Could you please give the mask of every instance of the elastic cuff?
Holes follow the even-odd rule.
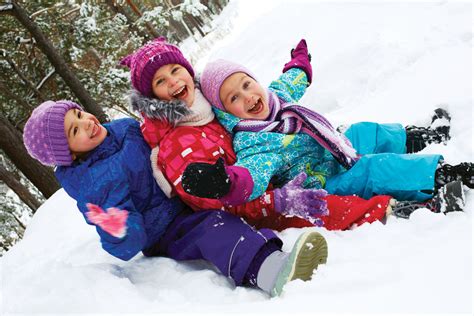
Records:
[[[231,185],[229,192],[223,197],[218,200],[225,206],[235,206],[243,204],[247,202],[253,190],[254,184],[253,180],[248,169],[238,166],[225,166],[225,170],[230,179]]]
[[[273,190],[274,194],[274,208],[276,212],[281,213],[286,207],[286,201],[283,197],[282,199],[281,189],[275,189]]]
[[[300,69],[305,72],[309,85],[312,83],[312,71],[309,70],[307,66],[303,64],[299,64],[295,63],[292,61],[291,61],[285,65],[282,71],[284,73],[293,68],[297,68]],[[309,67],[311,67],[310,65]]]

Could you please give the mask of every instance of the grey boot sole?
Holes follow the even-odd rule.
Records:
[[[314,271],[318,266],[320,264],[324,264],[327,262],[328,252],[327,242],[323,236],[317,232],[306,232],[299,237],[294,246],[288,258],[288,261],[282,269],[276,282],[274,287],[271,292],[271,296],[279,296],[281,293],[285,284],[292,280],[299,279],[306,281],[311,279]]]

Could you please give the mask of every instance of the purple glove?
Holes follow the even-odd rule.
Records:
[[[311,85],[312,79],[312,67],[310,62],[311,60],[311,56],[308,52],[306,42],[303,38],[298,44],[295,49],[292,49],[291,54],[291,60],[284,65],[283,72],[285,72],[292,68],[300,68],[306,73],[308,81]]]
[[[283,215],[290,216],[295,216],[306,219],[313,223],[315,222],[318,217],[328,215],[327,202],[325,199],[327,192],[322,189],[304,189],[302,186],[307,177],[306,173],[302,172],[280,189],[274,189],[275,210]]]

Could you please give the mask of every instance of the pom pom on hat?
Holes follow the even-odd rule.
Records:
[[[256,77],[245,67],[239,64],[221,59],[219,59],[206,65],[201,75],[200,80],[201,91],[211,104],[212,105],[221,110],[225,111],[224,105],[222,103],[220,99],[220,89],[224,81],[230,76],[236,73],[241,72],[245,73],[251,77],[256,80]]]
[[[152,80],[156,71],[164,65],[173,64],[178,64],[186,68],[192,77],[194,77],[194,71],[191,65],[181,52],[178,47],[167,42],[165,37],[159,37],[149,42],[132,54],[125,57],[120,61],[120,65],[127,66],[130,70],[131,82],[133,87],[146,97],[154,97],[152,89]]]
[[[71,101],[64,100],[60,101],[46,101],[34,109],[24,128],[23,139],[25,147],[30,155],[45,165],[52,166],[67,166],[71,165],[73,161],[64,128],[64,119],[67,112],[71,109],[77,109],[82,110],[81,106]]]

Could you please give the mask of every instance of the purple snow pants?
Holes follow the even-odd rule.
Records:
[[[156,246],[155,255],[165,256],[179,261],[188,260],[203,259],[212,263],[220,270],[223,275],[233,279],[237,286],[242,285],[245,274],[258,251],[265,245],[269,243],[275,243],[281,250],[282,242],[271,229],[256,230],[242,219],[231,214],[220,210],[207,210],[195,212],[186,211],[175,219],[170,225]]]

